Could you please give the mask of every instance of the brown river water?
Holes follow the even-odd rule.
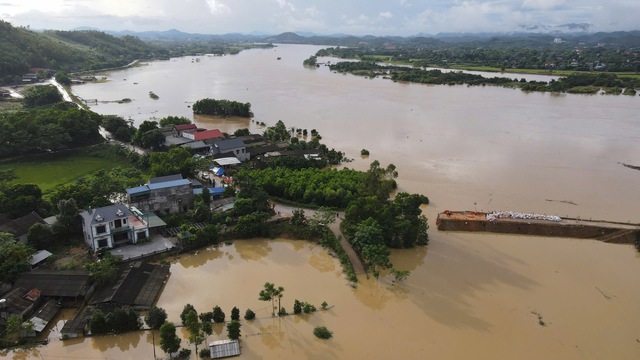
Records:
[[[377,280],[362,278],[356,290],[348,286],[337,261],[319,247],[306,241],[247,239],[175,259],[170,278],[157,304],[168,311],[170,320],[178,321],[183,304],[192,303],[198,311],[209,311],[217,304],[230,316],[232,306],[254,309],[259,319],[242,325],[242,358],[323,359],[397,358],[410,359],[639,359],[640,351],[640,287],[636,278],[640,271],[640,257],[632,246],[605,244],[596,241],[487,234],[441,233],[435,229],[436,214],[444,210],[509,210],[637,223],[640,172],[623,167],[620,163],[640,164],[639,97],[536,94],[494,87],[428,86],[330,73],[329,68],[305,69],[301,62],[320,47],[284,45],[275,49],[246,51],[236,56],[173,59],[108,74],[109,83],[74,86],[73,93],[87,99],[116,100],[128,97],[135,100],[129,104],[100,103],[91,107],[94,111],[131,118],[136,123],[173,114],[193,118],[188,105],[201,98],[210,97],[250,102],[257,120],[270,125],[281,119],[290,127],[317,129],[328,146],[344,151],[353,161],[344,165],[365,170],[373,159],[398,166],[400,191],[425,193],[432,203],[424,208],[430,224],[428,247],[393,251],[392,260],[397,269],[412,271],[407,281],[393,285],[389,276]],[[55,326],[48,346],[7,354],[10,359],[153,359],[153,334],[146,332],[65,341],[56,340]],[[285,288],[282,304],[291,311],[294,298],[335,307],[302,317],[270,318],[269,304],[258,300],[258,293],[267,280]],[[250,120],[196,117],[198,125],[230,132],[243,127],[259,133],[263,129]],[[316,340],[311,331],[322,324],[335,333],[330,341]],[[227,332],[218,326],[207,341],[224,338]],[[361,148],[370,150],[370,158],[360,158]],[[154,91],[160,98],[152,101],[147,92]],[[156,356],[166,357],[156,344]]]

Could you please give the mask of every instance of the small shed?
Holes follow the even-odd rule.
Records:
[[[220,340],[209,343],[210,353],[210,358],[215,359],[241,355],[240,354],[240,346],[238,340]]]
[[[29,260],[32,269],[36,267],[46,260],[48,258],[53,255],[53,254],[46,250],[40,250],[33,254]]]

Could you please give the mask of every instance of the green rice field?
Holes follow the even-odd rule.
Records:
[[[0,164],[0,169],[13,168],[18,178],[12,183],[30,183],[37,184],[43,192],[48,190],[58,185],[68,183],[101,169],[110,169],[117,166],[124,165],[124,162],[115,162],[111,159],[107,159],[91,156],[84,154],[68,154],[49,157],[40,156],[36,158],[7,163]]]

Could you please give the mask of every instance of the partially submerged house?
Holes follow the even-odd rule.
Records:
[[[236,356],[240,355],[240,346],[238,340],[217,340],[209,343],[210,353],[210,358],[215,359]]]
[[[108,286],[104,287],[97,292],[91,303],[92,304],[100,307],[119,306],[130,306],[135,309],[144,310],[148,310],[157,300],[170,273],[170,266],[153,264],[137,261],[127,265],[122,271],[119,280],[112,286]]]
[[[41,292],[37,289],[33,288],[27,289],[20,287],[15,287],[0,298],[0,324],[6,324],[8,319],[15,315],[19,315],[23,321],[24,320],[33,313],[34,309],[38,307],[41,295]]]
[[[86,298],[91,295],[92,289],[89,272],[85,270],[42,270],[38,269],[23,274],[14,282],[14,287],[19,287],[29,289],[38,289],[43,297],[55,299],[59,301],[76,301],[82,298]]]
[[[149,237],[149,228],[148,224],[140,214],[134,214],[127,206],[120,204],[117,204],[94,209],[89,209],[80,213],[82,220],[82,224],[85,242],[94,252],[104,248],[111,248],[121,245],[131,243],[137,243],[141,239]]]
[[[46,327],[55,317],[58,313],[60,309],[60,306],[55,300],[51,299],[46,302],[38,309],[35,312],[27,322],[33,323],[33,328],[27,331],[26,336],[35,337],[39,333],[43,331]]]

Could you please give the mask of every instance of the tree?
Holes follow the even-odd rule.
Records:
[[[167,116],[167,117],[160,119],[159,123],[161,127],[166,127],[185,124],[190,124],[191,122],[190,120],[185,117],[171,116]]]
[[[60,237],[64,236],[66,237],[73,234],[79,234],[81,231],[81,226],[78,220],[78,215],[79,211],[75,201],[72,197],[71,199],[63,199],[58,202],[57,207],[59,212],[56,217],[56,221],[53,227],[53,232]]]
[[[209,206],[211,201],[211,195],[210,191],[208,187],[203,187],[201,196],[202,200],[205,205]]]
[[[162,350],[166,353],[170,355],[178,351],[180,347],[181,342],[180,338],[176,334],[176,328],[174,324],[169,322],[165,322],[160,328],[160,346]]]
[[[150,155],[149,161],[151,173],[157,176],[171,175],[173,174],[180,173],[185,178],[191,178],[195,174],[197,163],[188,150],[180,147],[175,147],[164,153],[155,152]]]
[[[43,249],[52,244],[52,240],[54,235],[53,231],[49,225],[40,223],[34,223],[28,230],[28,239],[31,244],[37,249]]]
[[[272,305],[272,316],[276,316],[274,310],[276,309],[275,304],[275,299],[278,298],[278,313],[280,313],[280,301],[283,296],[284,288],[280,286],[281,287],[277,287],[272,283],[266,282],[264,285],[264,289],[260,291],[259,296],[259,300],[264,301],[271,301]]]
[[[380,244],[366,244],[363,249],[361,255],[364,261],[373,271],[375,277],[377,278],[379,275],[379,270],[391,268],[392,265],[389,260],[390,252],[386,245]]]
[[[42,193],[40,188],[34,184],[13,184],[5,192],[5,197],[0,204],[0,212],[9,214],[16,219],[39,209],[42,204]]]
[[[99,309],[95,309],[89,321],[89,325],[90,331],[94,334],[104,334],[110,331],[109,325],[107,323],[106,318],[103,312]]]
[[[307,221],[304,210],[302,209],[294,209],[292,212],[292,217],[290,221],[292,225],[298,226],[302,226],[306,225]]]
[[[42,86],[36,86],[29,89],[26,93],[24,97],[23,102],[25,107],[35,107],[53,104],[64,100],[56,87],[52,85],[44,85]]]
[[[223,323],[225,320],[226,315],[225,314],[219,306],[215,306],[213,309],[213,321],[216,323]]]
[[[8,233],[0,233],[0,282],[8,283],[11,284],[23,273],[30,270],[31,265],[30,265],[29,260],[35,251],[33,248],[25,244],[13,240],[13,235]]]
[[[410,271],[406,270],[404,271],[402,270],[392,269],[390,273],[394,275],[394,282],[400,282],[404,280],[410,275]]]
[[[294,302],[293,308],[294,314],[301,314],[302,312],[302,303],[298,300],[296,299]]]
[[[234,307],[231,312],[231,319],[236,321],[240,319],[240,310],[236,307]]]
[[[245,312],[244,319],[247,320],[253,320],[255,318],[255,314],[251,309],[247,309]]]
[[[185,326],[188,330],[190,334],[189,337],[189,342],[195,345],[196,351],[197,352],[198,345],[200,345],[205,339],[204,333],[202,329],[202,325],[199,320],[197,313],[193,310],[186,315]]]
[[[238,129],[232,134],[236,137],[243,136],[247,136],[251,135],[249,129],[247,128],[241,128],[243,129]]]
[[[327,328],[323,326],[321,327],[316,327],[313,332],[315,336],[321,339],[328,339],[332,337],[332,332],[327,329]]]
[[[291,134],[290,134],[282,120],[278,120],[278,122],[273,126],[267,128],[263,134],[265,138],[273,142],[287,141],[291,138]]]
[[[228,338],[232,340],[237,340],[240,338],[241,334],[241,329],[240,331],[241,326],[240,322],[236,321],[237,320],[233,320],[227,324]]]
[[[186,325],[186,318],[190,311],[196,311],[194,306],[188,303],[184,306],[182,311],[180,315],[181,320],[183,325]]]
[[[114,282],[118,277],[117,261],[110,252],[105,252],[104,256],[100,259],[95,262],[85,265],[85,269],[90,272],[92,278],[97,286],[102,286]]]
[[[164,145],[165,141],[165,137],[160,129],[153,129],[142,134],[139,139],[139,145],[144,148],[156,150],[160,148]]]
[[[167,318],[167,314],[165,310],[159,307],[153,306],[148,310],[148,314],[145,316],[144,320],[148,327],[152,329],[159,329],[162,325],[162,324],[166,322]]]
[[[71,85],[71,80],[67,74],[63,72],[57,72],[55,75],[55,80],[62,85],[68,86]]]

